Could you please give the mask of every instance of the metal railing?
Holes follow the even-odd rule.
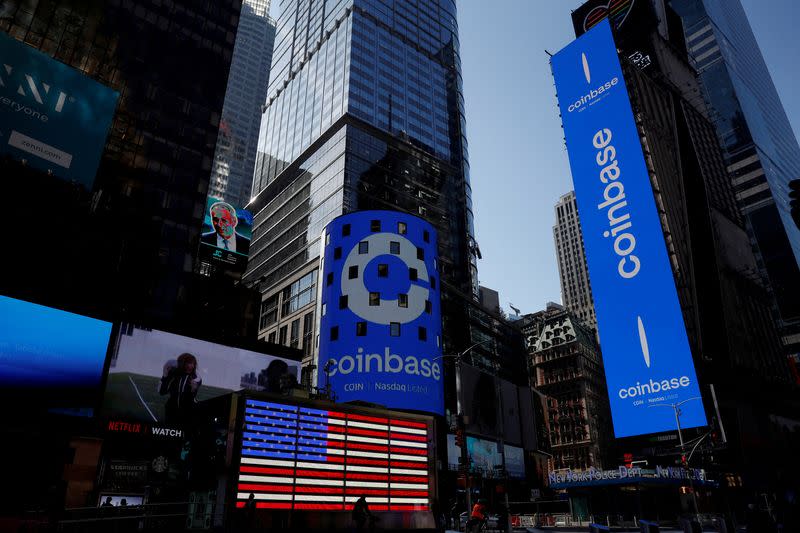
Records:
[[[189,502],[172,502],[168,503],[121,507],[98,507],[76,508],[65,510],[62,519],[58,521],[57,532],[62,533],[95,533],[124,533],[144,530],[151,531],[184,531],[189,524]]]

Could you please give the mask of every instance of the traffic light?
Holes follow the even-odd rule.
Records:
[[[464,434],[464,430],[460,428],[459,427],[456,431],[455,438],[456,447],[463,448],[465,443]]]
[[[789,203],[791,216],[798,228],[800,228],[800,178],[789,181]]]

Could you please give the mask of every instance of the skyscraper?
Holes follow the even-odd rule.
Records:
[[[209,187],[209,194],[239,207],[249,203],[255,164],[260,122],[260,108],[265,102],[276,29],[275,23],[269,16],[270,0],[244,0],[242,6],[227,86]]]
[[[310,363],[314,323],[311,305],[316,302],[316,278],[322,229],[337,215],[363,209],[401,210],[423,217],[438,229],[444,318],[465,307],[448,295],[456,291],[477,297],[476,246],[474,242],[455,0],[356,0],[330,1],[291,0],[284,3],[278,22],[278,31],[265,110],[263,114],[250,210],[254,213],[254,235],[245,281],[259,281],[264,295],[260,337],[280,341],[302,340]],[[448,331],[444,330],[444,344],[447,349]]]
[[[563,304],[576,315],[578,319],[591,329],[597,331],[597,325],[580,222],[578,216],[576,200],[574,191],[570,191],[559,199],[555,207],[556,223],[553,229],[557,255]]]
[[[16,199],[8,205],[7,216],[26,221],[26,233],[32,237],[27,260],[5,263],[3,293],[84,313],[105,316],[123,315],[130,320],[174,323],[184,318],[194,276],[193,271],[212,161],[239,14],[233,3],[139,0],[128,2],[53,2],[11,0],[0,3],[0,30],[120,94],[92,188],[82,189],[9,159],[0,158],[0,175],[19,177],[6,183],[6,194]],[[82,136],[77,128],[69,133]]]
[[[688,54],[701,82],[703,96],[711,110],[710,116],[724,152],[726,169],[757,255],[759,268],[768,280],[775,297],[782,322],[783,343],[788,352],[800,352],[800,229],[793,223],[789,201],[789,181],[800,177],[800,150],[742,6],[738,0],[672,0],[671,4],[682,20]]]

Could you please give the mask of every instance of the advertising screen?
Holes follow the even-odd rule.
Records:
[[[681,426],[688,428],[706,425],[702,400],[692,400],[701,396],[652,187],[610,25],[606,19],[552,57],[552,68],[555,78],[592,286],[615,433],[618,438],[676,429],[675,412],[668,406],[686,401],[681,408]]]
[[[21,405],[54,408],[92,408],[97,403],[112,327],[111,323],[7,297],[0,295],[0,395],[5,399],[11,399]]]
[[[235,270],[243,270],[246,264],[252,237],[252,216],[249,211],[237,208],[231,204],[208,196],[200,242],[200,258],[216,264],[228,266]]]
[[[468,436],[466,442],[472,470],[480,472],[487,476],[493,476],[502,465],[502,457],[499,452],[497,442]]]
[[[75,181],[91,189],[115,110],[119,93],[87,77],[80,72],[13,38],[0,32],[0,53],[4,67],[0,72],[0,154],[10,154],[13,158],[27,161],[29,165],[52,173],[67,180]]]
[[[365,495],[370,511],[428,511],[433,494],[433,451],[428,443],[433,441],[433,429],[430,423],[393,415],[389,417],[360,414],[343,407],[334,411],[247,398],[245,402],[245,412],[237,490],[237,507],[243,507],[252,493],[258,509],[287,509],[309,511],[350,511],[358,498]]]
[[[443,414],[440,290],[437,267],[437,236],[433,227],[422,219],[405,213],[384,211],[361,211],[338,217],[326,227],[323,241],[319,335],[318,387],[330,386],[340,401],[360,400],[395,408],[402,408]]]
[[[299,362],[156,330],[142,329],[123,323],[115,350],[112,356],[103,407],[106,416],[118,419],[131,419],[170,424],[179,424],[187,421],[193,414],[196,402],[212,398],[243,389],[260,391],[279,392],[286,381],[297,382],[299,375]]]
[[[525,478],[525,467],[524,450],[518,447],[509,445],[504,445],[504,451],[506,467],[506,471],[509,477],[516,478]]]

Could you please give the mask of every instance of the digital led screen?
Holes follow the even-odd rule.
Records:
[[[230,267],[234,270],[243,270],[246,264],[252,237],[252,216],[249,211],[237,208],[231,204],[213,197],[208,197],[206,207],[200,242],[200,257],[210,262]]]
[[[318,386],[329,385],[340,401],[361,400],[389,407],[443,413],[440,289],[437,266],[437,235],[432,225],[415,216],[393,211],[361,211],[335,218],[324,230],[320,289]]]
[[[502,457],[499,452],[497,442],[468,436],[466,442],[468,453],[471,463],[471,469],[480,472],[489,477],[494,476],[503,464]]]
[[[50,172],[59,177],[79,183],[91,189],[115,110],[119,93],[89,78],[77,70],[66,65],[0,31],[0,54],[4,67],[0,72],[0,154],[8,153],[16,159],[27,161],[31,166]]]
[[[0,391],[0,395],[31,405],[51,408],[78,409],[94,407],[99,397],[101,383],[112,327],[112,323],[0,295]]]
[[[426,422],[393,416],[385,417],[355,413],[343,408],[333,411],[247,398],[245,402],[245,410],[237,490],[237,507],[243,507],[252,493],[258,509],[289,509],[307,511],[350,511],[358,498],[365,496],[371,511],[428,511],[433,493],[432,435],[432,427]]]
[[[124,323],[120,329],[119,340],[111,360],[103,408],[105,414],[116,419],[130,419],[171,424],[179,424],[189,421],[197,402],[243,389],[259,391],[278,392],[287,385],[286,379],[296,384],[299,376],[300,362],[157,330],[143,329]]]
[[[524,452],[523,448],[513,446],[506,444],[504,447],[505,469],[509,477],[516,478],[525,478],[525,465]]]
[[[615,432],[618,438],[677,429],[675,415],[670,405],[700,397],[700,391],[652,187],[609,21],[604,20],[551,58],[565,133],[592,288]],[[702,401],[688,401],[682,405],[681,425],[687,428],[706,425]]]

